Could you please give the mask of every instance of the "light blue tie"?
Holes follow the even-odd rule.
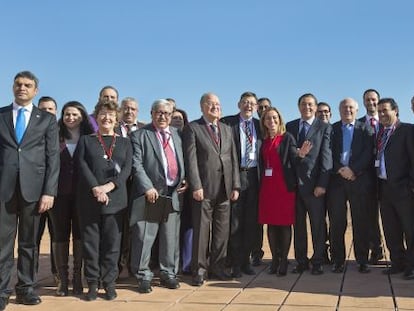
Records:
[[[341,163],[346,166],[348,166],[350,157],[351,150],[352,136],[352,124],[347,124],[342,126],[343,140],[343,146],[341,159]]]
[[[23,113],[27,110],[24,108],[20,108],[17,115],[15,127],[15,131],[17,142],[20,144],[24,134],[26,126],[26,122],[25,113]]]

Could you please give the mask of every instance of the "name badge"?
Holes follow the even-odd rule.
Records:
[[[256,155],[255,152],[249,152],[249,156],[248,154],[249,158],[249,160],[255,160]]]
[[[377,168],[380,167],[380,160],[375,160],[374,166]]]
[[[267,168],[265,171],[265,176],[267,177],[271,177],[273,172],[273,169],[271,168]]]

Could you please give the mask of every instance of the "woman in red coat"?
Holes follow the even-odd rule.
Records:
[[[287,271],[288,262],[287,258],[290,246],[292,231],[291,227],[294,223],[295,215],[295,199],[296,177],[294,164],[298,157],[303,158],[311,147],[307,142],[301,149],[297,149],[295,139],[290,133],[286,132],[285,125],[279,112],[275,107],[270,107],[263,114],[261,118],[261,124],[264,136],[264,140],[261,149],[261,166],[262,170],[261,185],[259,199],[259,223],[268,225],[267,228],[268,240],[272,255],[272,263],[268,273],[280,276],[286,275]]]

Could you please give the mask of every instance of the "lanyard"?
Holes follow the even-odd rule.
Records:
[[[242,124],[243,124],[242,129],[250,144],[252,145],[253,141],[253,132],[252,125],[251,127],[253,121],[249,121],[249,127],[247,124],[247,120],[244,120]]]
[[[111,144],[109,148],[107,148],[100,132],[98,131],[97,135],[98,139],[99,142],[105,154],[104,154],[103,158],[107,160],[111,160],[112,158],[113,150],[115,146],[116,138],[116,134],[114,133],[113,135]]]
[[[264,155],[265,153],[267,156],[266,162],[267,168],[270,168],[270,161],[269,163],[270,157],[270,151],[274,149],[276,144],[278,144],[283,136],[281,135],[277,135],[273,138],[268,137],[270,141],[269,146],[265,151]]]

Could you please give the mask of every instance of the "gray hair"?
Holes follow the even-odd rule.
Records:
[[[151,107],[151,111],[157,111],[159,107],[163,107],[167,106],[171,113],[173,110],[172,104],[167,100],[165,99],[158,99],[154,101]]]
[[[354,99],[349,97],[347,98],[346,98],[340,101],[339,105],[339,109],[340,109],[342,105],[348,102],[351,102],[355,104],[355,105],[356,110],[359,110],[359,106],[357,101]]]

